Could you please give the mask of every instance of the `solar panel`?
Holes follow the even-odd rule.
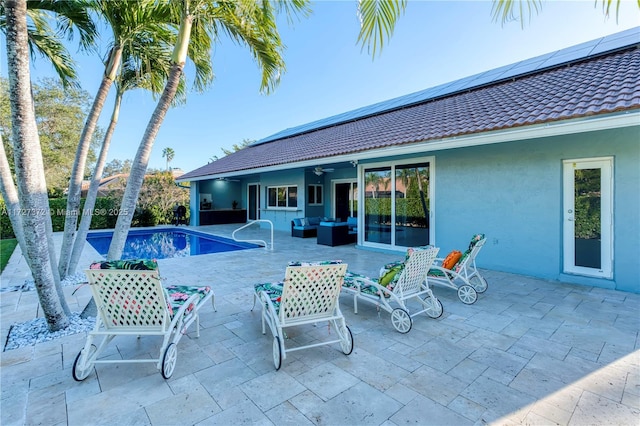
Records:
[[[480,73],[454,81],[413,93],[377,103],[283,130],[253,143],[253,145],[261,144],[326,127],[414,104],[493,83],[503,80],[535,72],[540,70],[583,59],[640,43],[640,27],[635,27],[627,30],[556,51]]]

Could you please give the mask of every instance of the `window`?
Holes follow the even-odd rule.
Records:
[[[280,186],[276,187],[267,187],[267,198],[268,202],[267,207],[271,209],[284,209],[297,207],[297,186]]]
[[[308,186],[308,205],[322,205],[323,203],[322,185],[317,185],[313,184]]]

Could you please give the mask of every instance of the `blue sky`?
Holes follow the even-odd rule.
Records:
[[[244,139],[261,139],[281,130],[410,93],[614,33],[640,25],[640,13],[635,0],[623,0],[619,18],[605,18],[599,4],[595,8],[592,0],[544,1],[542,11],[523,26],[518,21],[503,25],[492,21],[490,1],[409,1],[405,14],[399,21],[393,36],[375,60],[356,44],[359,23],[356,13],[356,0],[314,2],[312,15],[289,26],[285,23],[281,27],[281,36],[286,45],[285,58],[287,69],[275,91],[267,96],[259,93],[260,73],[246,48],[224,40],[215,47],[213,67],[216,74],[214,85],[204,94],[189,93],[187,103],[169,111],[156,140],[149,167],[165,168],[161,152],[167,146],[175,150],[175,158],[170,165],[188,171],[204,165],[214,156],[223,157],[222,147],[228,148]],[[151,96],[141,91],[129,93],[124,99],[119,124],[114,135],[109,160],[133,158],[155,104]],[[93,96],[98,88],[103,66],[96,57],[77,56],[82,87]],[[51,68],[43,59],[35,59],[32,75],[34,79],[54,75]],[[113,103],[112,95],[107,102],[99,124],[106,128]],[[3,53],[0,74],[6,76],[6,57]]]

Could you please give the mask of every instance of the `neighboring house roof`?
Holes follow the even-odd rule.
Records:
[[[527,70],[526,74],[509,75],[509,79],[472,87],[471,82],[461,83],[464,91],[454,91],[442,96],[438,95],[415,102],[416,96],[423,92],[405,97],[408,103],[403,105],[394,100],[395,106],[388,111],[372,105],[373,114],[367,115],[365,108],[316,122],[284,131],[183,175],[178,180],[185,181],[331,157],[420,142],[426,142],[499,130],[640,109],[640,27],[620,33],[628,35],[600,39],[595,54],[593,48],[585,50],[580,57],[578,46],[563,50],[552,56],[569,58],[571,62],[556,62],[551,68],[543,67],[532,72],[526,67],[509,67]],[[340,117],[352,117],[346,121],[341,121]],[[451,87],[461,87],[452,82]],[[614,48],[607,51],[606,46]]]
[[[105,196],[111,190],[112,190],[111,186],[115,183],[119,183],[119,178],[127,178],[129,174],[124,174],[120,173],[112,176],[102,178],[99,184],[98,189],[98,196]],[[89,189],[91,182],[90,180],[83,180],[81,186],[81,196],[86,198],[86,194]]]
[[[123,189],[127,178],[128,180],[129,174],[127,173],[119,173],[114,175],[102,178],[98,187],[98,196],[106,196],[111,191],[115,189]],[[81,196],[85,198],[91,183],[90,180],[83,180],[81,186]],[[174,179],[181,177],[184,173],[184,171],[178,168],[172,168],[171,172]],[[145,178],[152,175],[146,174]]]

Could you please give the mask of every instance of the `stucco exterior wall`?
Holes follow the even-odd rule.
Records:
[[[453,249],[464,249],[473,233],[484,232],[489,241],[478,258],[480,267],[552,279],[636,292],[640,292],[640,195],[640,127],[627,128],[444,151],[435,153],[436,159],[435,211],[436,243],[444,254]],[[614,156],[614,245],[613,280],[607,280],[563,274],[562,159]]]

